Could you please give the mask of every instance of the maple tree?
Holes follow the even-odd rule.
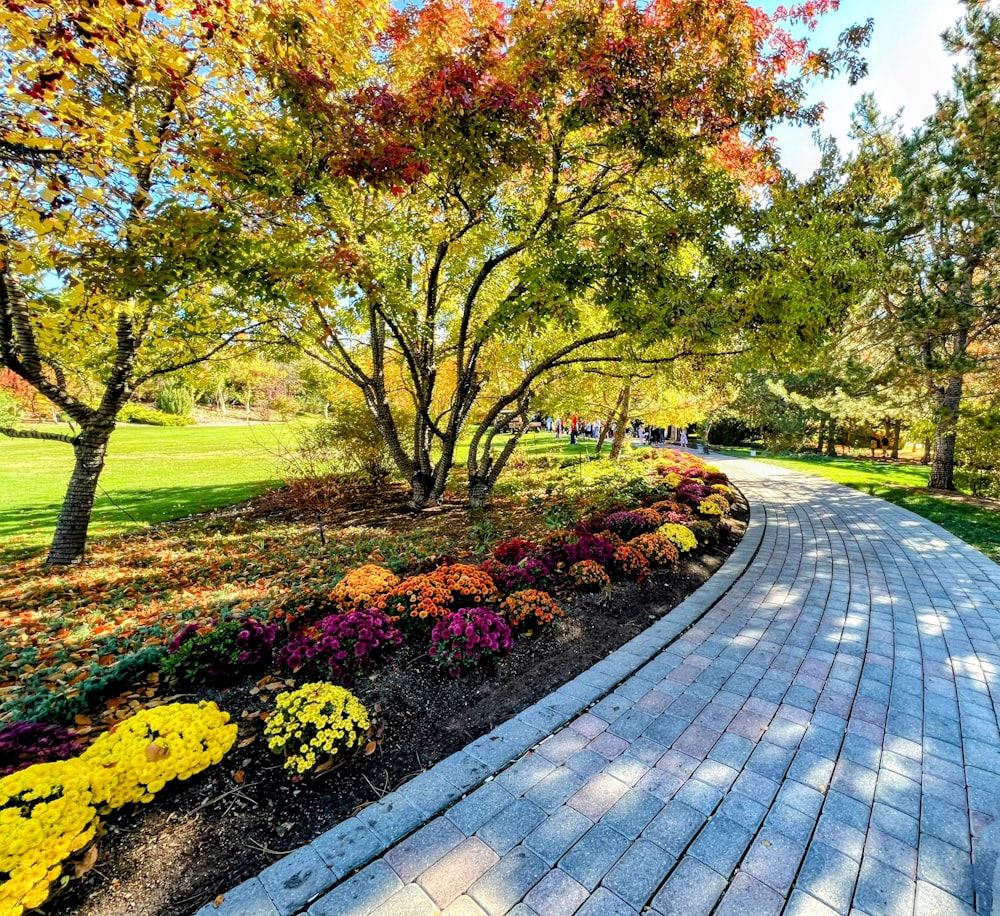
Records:
[[[354,85],[277,61],[272,72],[284,118],[282,129],[257,136],[253,154],[236,153],[231,169],[236,194],[256,196],[259,227],[257,255],[273,259],[261,278],[247,261],[241,271],[251,293],[276,297],[289,338],[361,390],[417,508],[442,497],[462,431],[474,421],[468,469],[471,504],[483,503],[516,445],[516,436],[497,454],[491,449],[493,424],[506,411],[527,416],[533,399],[555,371],[579,361],[606,359],[609,345],[627,333],[669,355],[707,346],[740,319],[712,313],[721,300],[709,284],[733,221],[753,203],[747,189],[770,182],[775,174],[766,128],[783,117],[813,122],[820,110],[803,106],[803,80],[847,67],[855,77],[863,69],[854,51],[866,38],[865,28],[850,31],[837,51],[811,51],[786,30],[793,22],[810,26],[835,0],[805,3],[769,16],[742,0],[637,3],[582,0],[511,4],[436,0],[390,14],[388,25],[371,48],[369,79]],[[412,402],[413,428],[405,436],[393,410],[389,378],[397,376]]]
[[[288,62],[310,52],[296,41],[300,22],[312,15],[308,3],[273,0],[262,4],[230,0],[132,0],[110,3],[87,0],[32,0],[7,3],[0,24],[0,73],[10,89],[0,100],[0,354],[4,367],[29,383],[66,415],[76,428],[72,434],[4,426],[5,435],[63,441],[74,446],[76,461],[49,556],[51,564],[64,565],[81,559],[98,480],[118,413],[140,384],[251,342],[262,325],[219,281],[228,250],[239,241],[240,221],[218,196],[217,156],[237,124],[266,112],[272,90],[254,74],[260,59],[283,55]],[[358,60],[348,52],[373,24],[361,4],[323,18],[334,69],[346,73]]]

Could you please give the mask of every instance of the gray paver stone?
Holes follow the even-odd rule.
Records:
[[[375,861],[319,899],[309,909],[309,916],[366,916],[396,893],[403,888],[403,884],[388,864],[382,861]]]
[[[516,847],[473,884],[467,893],[491,916],[503,916],[537,884],[547,872],[548,868],[542,860],[529,850],[523,847]]]
[[[288,916],[305,907],[308,902],[324,891],[333,886],[336,877],[313,847],[303,846],[262,871],[258,877],[282,916]]]

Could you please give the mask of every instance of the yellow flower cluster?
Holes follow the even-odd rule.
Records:
[[[730,508],[730,504],[724,496],[718,493],[713,493],[699,503],[698,508],[698,512],[703,515],[721,517],[729,513]]]
[[[285,755],[285,768],[299,775],[311,770],[322,760],[359,744],[371,726],[368,710],[351,692],[342,687],[324,682],[306,684],[296,690],[279,694],[276,699],[276,711],[266,720],[265,733],[270,751]]]
[[[71,760],[36,764],[0,779],[0,915],[15,916],[44,904],[52,886],[61,876],[63,863],[90,843],[97,832],[99,811],[116,808],[129,801],[148,801],[169,779],[186,778],[220,760],[236,739],[237,725],[227,725],[228,714],[220,711],[214,703],[172,704],[143,711],[102,736],[80,756]]]
[[[0,779],[0,876],[6,875],[6,880],[0,879],[0,912],[6,916],[17,916],[44,903],[48,896],[51,885],[59,879],[64,861],[90,843],[96,833],[98,818],[90,787],[91,770],[78,759],[36,764]]]
[[[665,483],[672,489],[676,490],[679,485],[685,478],[681,475],[675,472],[667,473],[664,478]]]
[[[731,501],[735,491],[729,486],[720,483],[712,485],[711,489],[715,492],[718,493],[727,498],[727,500]]]
[[[689,528],[684,525],[673,523],[668,523],[661,526],[657,532],[667,538],[682,554],[690,551],[696,549],[698,545],[696,536]]]
[[[333,589],[331,593],[331,599],[338,609],[345,613],[358,610],[377,607],[391,589],[399,583],[399,578],[391,570],[372,564],[367,564],[346,573]]]
[[[107,809],[115,809],[129,802],[147,802],[171,780],[187,778],[220,761],[236,740],[238,725],[228,724],[229,714],[219,710],[214,702],[202,702],[195,704],[171,704],[144,710],[98,738],[80,757],[93,771],[92,788],[95,802]]]

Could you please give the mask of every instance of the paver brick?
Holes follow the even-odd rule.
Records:
[[[317,900],[309,909],[309,916],[366,916],[403,888],[403,883],[387,863],[377,860]]]
[[[411,881],[462,842],[466,835],[447,818],[436,818],[402,842],[386,852],[385,859],[404,882]]]
[[[592,820],[596,821],[600,818],[629,790],[626,784],[605,773],[598,773],[590,778],[583,786],[568,799],[568,804]]]
[[[479,828],[477,835],[501,856],[517,845],[537,826],[545,819],[545,811],[524,797],[515,799]]]
[[[524,901],[539,916],[572,916],[588,897],[587,889],[561,869],[553,869],[529,892]]]
[[[514,801],[515,796],[497,781],[491,781],[478,788],[447,811],[446,817],[466,835],[471,835],[495,815],[502,811]]]
[[[559,866],[589,890],[593,890],[629,847],[630,841],[610,828],[598,824],[579,840],[560,860]]]
[[[860,868],[860,863],[824,842],[814,841],[809,847],[794,886],[839,913],[848,913]]]
[[[751,876],[741,873],[735,877],[715,912],[715,916],[747,916],[750,912],[756,916],[779,916],[784,906],[784,897]]]
[[[870,916],[912,916],[915,892],[915,882],[884,863],[866,856],[862,863],[853,903],[855,909]]]
[[[641,838],[629,846],[624,854],[603,879],[602,885],[611,891],[636,910],[641,910],[663,882],[676,862],[675,858],[664,851],[655,844]]]
[[[519,846],[507,854],[471,886],[468,893],[490,916],[503,916],[539,882],[548,871],[548,866],[528,849]]]
[[[303,908],[314,897],[333,886],[336,877],[313,846],[304,846],[265,869],[258,877],[282,916],[289,916]]]
[[[466,839],[457,847],[417,877],[417,881],[439,907],[445,907],[462,894],[499,860],[499,856],[476,836]]]
[[[695,859],[686,858],[676,868],[667,882],[652,899],[651,906],[653,910],[666,916],[707,916],[713,909],[726,887],[727,881],[707,866]]]
[[[552,813],[528,835],[523,843],[551,866],[589,830],[593,827],[593,821],[569,806],[562,806]]]

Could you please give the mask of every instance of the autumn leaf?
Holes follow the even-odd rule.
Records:
[[[170,752],[168,748],[153,742],[146,747],[146,756],[149,761],[156,761],[164,759],[168,757]]]
[[[74,865],[74,873],[76,878],[80,878],[92,869],[98,860],[99,852],[96,844],[89,848],[83,858]]]
[[[370,740],[366,745],[364,752],[365,756],[369,756],[373,754],[377,748],[377,744],[375,740]]]

